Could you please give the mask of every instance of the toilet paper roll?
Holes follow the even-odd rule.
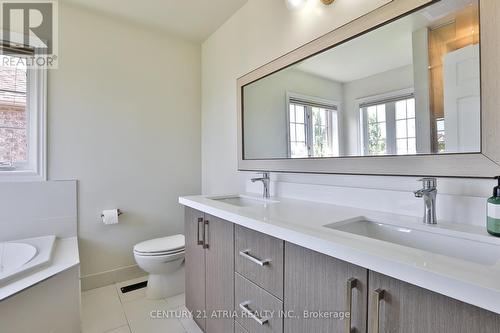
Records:
[[[104,210],[102,213],[102,219],[103,223],[107,225],[118,224],[119,220],[118,221],[118,216],[119,214],[118,209],[114,209],[110,210]]]

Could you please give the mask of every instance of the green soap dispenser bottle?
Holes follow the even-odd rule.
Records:
[[[493,196],[487,200],[487,230],[490,234],[495,236],[500,237],[500,176],[494,178],[498,180],[498,186],[495,186],[493,192]]]

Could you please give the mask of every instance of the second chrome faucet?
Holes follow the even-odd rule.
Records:
[[[257,178],[253,178],[250,180],[254,183],[258,181],[261,181],[263,184],[263,197],[266,198],[270,198],[270,193],[269,189],[270,183],[270,173],[268,172],[263,172],[262,175],[262,177]]]
[[[436,211],[437,182],[437,178],[424,178],[419,181],[422,181],[423,185],[422,189],[415,191],[414,193],[416,197],[424,199],[424,214],[423,223],[426,224],[433,225],[437,224]]]

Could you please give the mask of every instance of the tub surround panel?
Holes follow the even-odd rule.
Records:
[[[324,225],[362,216],[372,220],[388,223],[397,220],[397,224],[413,228],[422,228],[421,218],[380,212],[356,208],[283,198],[278,198],[279,203],[253,207],[238,207],[212,200],[205,196],[180,197],[179,202],[184,205],[242,226],[374,271],[500,314],[500,289],[497,282],[500,277],[500,270],[495,266],[485,265],[402,246],[325,228]],[[445,224],[441,221],[437,231],[450,235],[465,231],[469,239],[486,242],[500,246],[500,239],[488,237],[485,228],[456,224]]]
[[[80,332],[80,301],[79,270],[79,266],[74,266],[49,279],[42,279],[39,283],[24,291],[0,302],[0,332],[42,332],[61,333]]]
[[[12,240],[52,235],[63,238],[68,237],[75,237],[77,233],[77,181],[50,181],[48,182],[22,182],[2,183],[0,187],[0,242]]]

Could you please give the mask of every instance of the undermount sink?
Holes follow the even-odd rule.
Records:
[[[267,199],[248,196],[240,195],[233,195],[235,196],[217,197],[213,197],[209,199],[229,204],[235,206],[242,207],[246,207],[265,206],[273,203],[277,203],[278,201]]]
[[[328,228],[362,236],[399,245],[426,251],[434,254],[438,254],[484,265],[493,266],[500,260],[500,246],[493,244],[446,235],[430,231],[425,231],[411,228],[388,224],[375,222],[362,217],[326,225],[324,226]]]

